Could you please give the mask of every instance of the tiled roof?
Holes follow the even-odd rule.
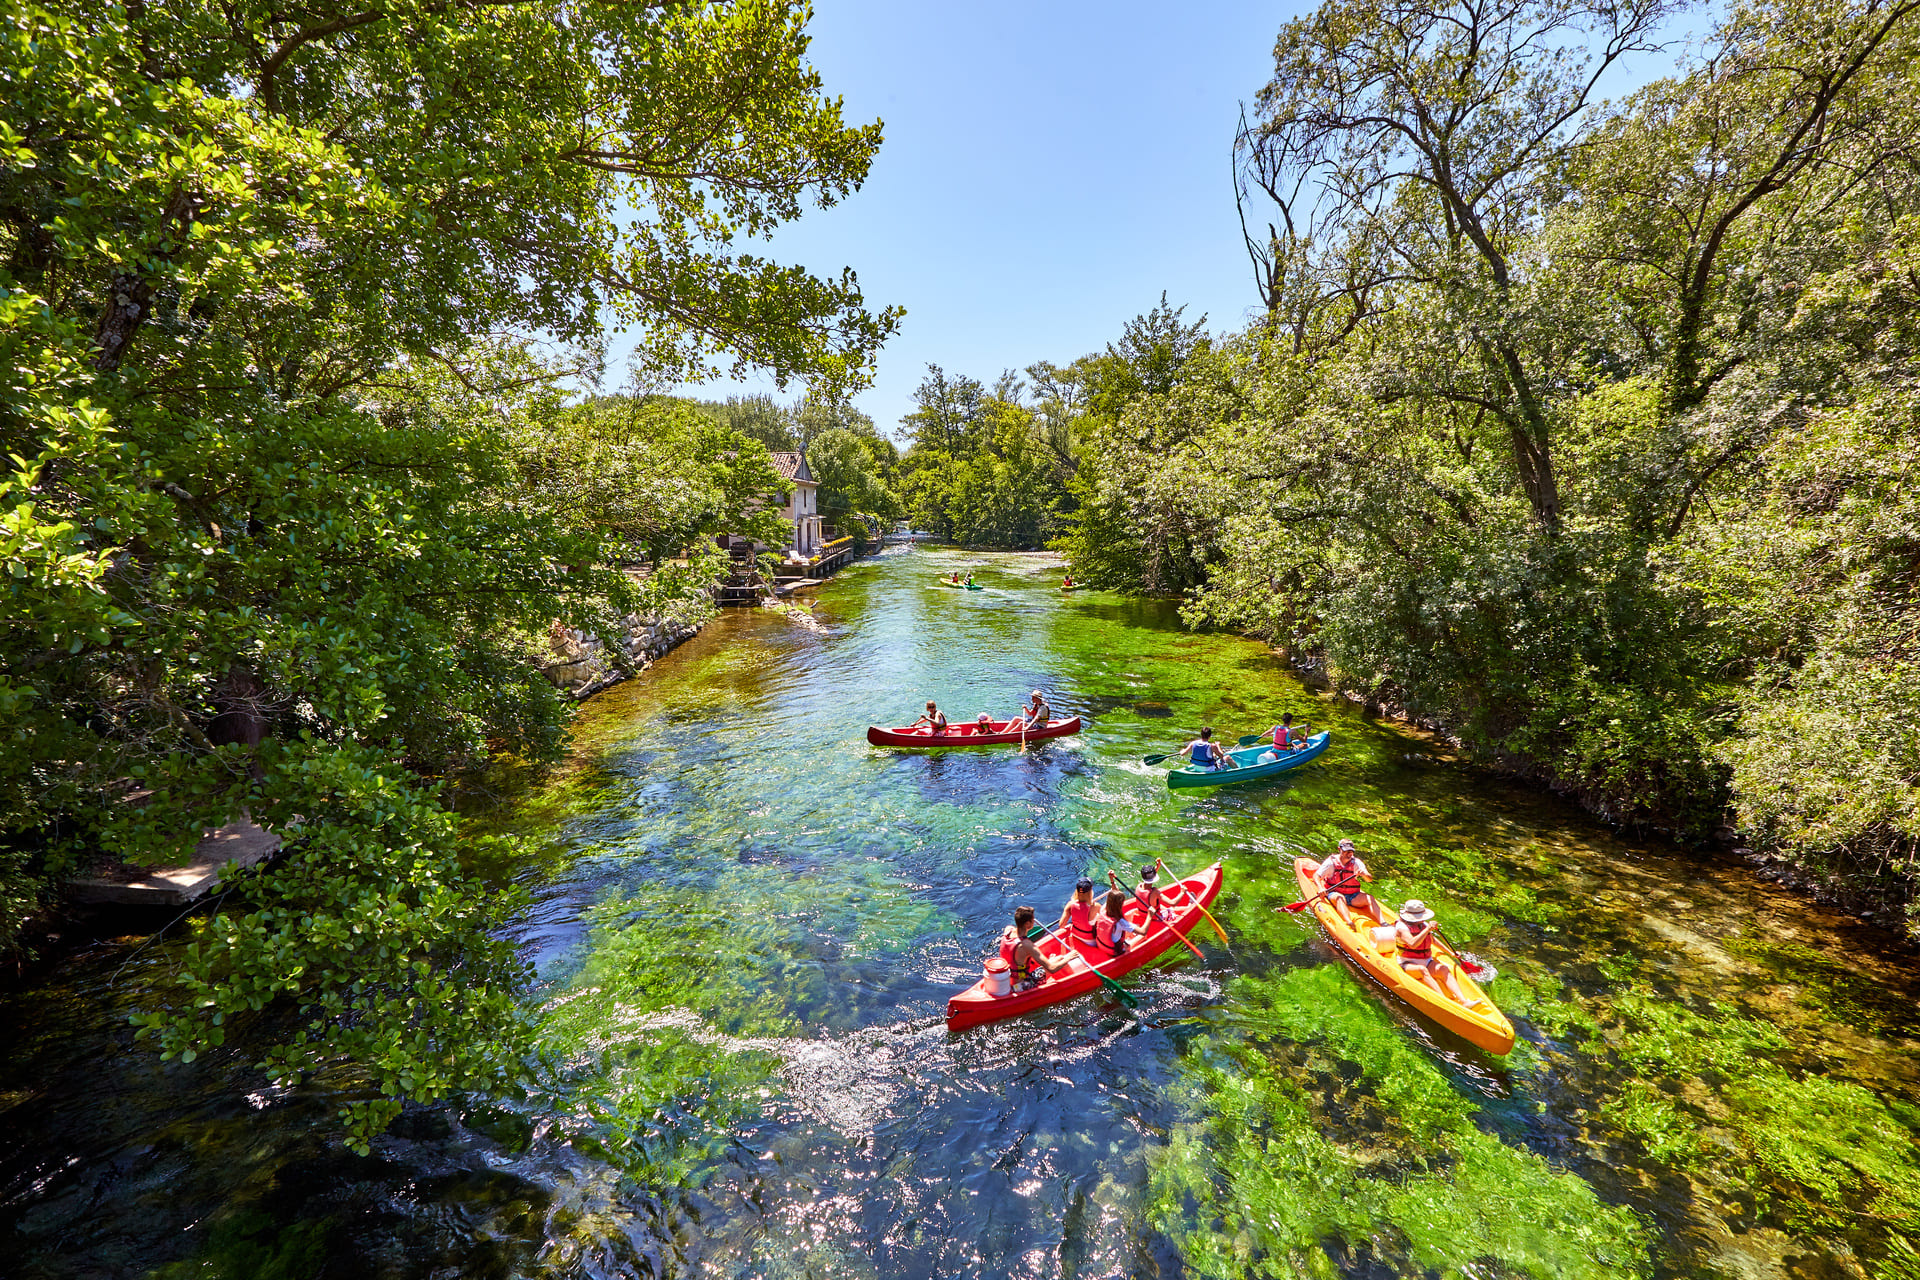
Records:
[[[798,451],[770,451],[770,456],[776,470],[783,478],[814,484],[814,478],[807,466],[804,454]]]

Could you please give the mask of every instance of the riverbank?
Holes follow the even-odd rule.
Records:
[[[1810,861],[1797,858],[1736,827],[1736,815],[1725,809],[1720,826],[1705,839],[1654,821],[1624,818],[1606,797],[1566,780],[1546,763],[1508,754],[1475,752],[1452,727],[1442,721],[1419,716],[1374,691],[1345,687],[1330,679],[1323,663],[1271,644],[1268,651],[1305,686],[1356,705],[1370,716],[1403,722],[1446,743],[1465,760],[1506,775],[1578,806],[1594,817],[1629,834],[1646,835],[1743,859],[1762,877],[1883,929],[1908,947],[1920,944],[1920,915],[1913,910],[1920,897],[1920,866],[1912,866],[1903,874],[1895,860],[1883,860],[1876,869],[1867,872],[1837,856]]]

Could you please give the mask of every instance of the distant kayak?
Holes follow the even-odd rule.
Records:
[[[1219,862],[1162,890],[1172,911],[1168,921],[1148,926],[1136,945],[1116,957],[1096,946],[1072,949],[1077,961],[1047,977],[1030,990],[994,995],[986,978],[948,1000],[947,1022],[951,1031],[1023,1014],[1091,992],[1101,986],[1100,975],[1112,979],[1138,969],[1171,949],[1202,920],[1201,909],[1217,897],[1223,876]],[[1059,956],[1067,944],[1056,937],[1048,937],[1035,943],[1044,956]],[[1127,914],[1137,924],[1145,924],[1144,914],[1136,903]]]
[[[947,587],[978,591],[984,589],[982,585],[966,583],[958,583],[943,579],[938,579],[936,585]]]
[[[1062,592],[1071,592],[1085,589],[1087,584],[1079,583],[1080,584],[1064,585],[1059,588]]]
[[[1400,966],[1396,945],[1389,943],[1384,954],[1371,938],[1372,921],[1361,913],[1353,915],[1358,928],[1346,925],[1333,904],[1321,897],[1311,907],[1327,934],[1375,980],[1421,1013],[1478,1046],[1500,1056],[1510,1052],[1516,1040],[1511,1021],[1493,1005],[1467,975],[1456,954],[1436,936],[1433,941],[1433,953],[1451,960],[1455,978],[1469,1003],[1464,1006],[1439,993]],[[1295,859],[1296,879],[1303,897],[1312,898],[1320,892],[1314,877],[1319,864],[1312,859]],[[1391,925],[1396,917],[1383,909],[1384,922]]]
[[[1024,737],[1018,728],[1009,729],[1013,721],[990,721],[984,734],[976,720],[952,723],[944,733],[934,734],[925,726],[914,728],[884,728],[871,725],[867,732],[868,743],[879,746],[956,747],[1020,743]],[[1082,717],[1074,716],[1063,720],[1050,720],[1046,725],[1027,729],[1023,741],[1029,742],[1079,733],[1082,727]]]
[[[1330,730],[1311,737],[1299,750],[1279,752],[1276,760],[1264,764],[1258,763],[1258,757],[1272,749],[1270,742],[1226,752],[1228,757],[1237,763],[1235,768],[1209,769],[1188,765],[1170,770],[1167,777],[1168,786],[1173,789],[1235,785],[1264,779],[1298,768],[1324,753],[1330,741]]]

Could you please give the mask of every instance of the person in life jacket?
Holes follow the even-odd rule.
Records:
[[[1151,863],[1143,865],[1140,872],[1141,881],[1132,891],[1132,895],[1150,916],[1164,921],[1168,915],[1168,908],[1164,896],[1156,883],[1158,868],[1156,864]],[[1112,888],[1119,888],[1117,876],[1109,870],[1109,881]]]
[[[1353,911],[1357,910],[1372,918],[1374,923],[1380,923],[1380,910],[1378,904],[1362,890],[1362,882],[1372,879],[1364,863],[1356,857],[1353,840],[1341,839],[1335,854],[1321,863],[1315,875],[1315,881],[1328,900],[1333,903],[1349,928],[1353,927]]]
[[[1083,876],[1076,882],[1074,896],[1064,906],[1055,930],[1071,944],[1084,949],[1091,949],[1098,945],[1097,923],[1098,912],[1092,897],[1093,881]]]
[[[999,945],[999,955],[1009,965],[1015,990],[1027,990],[1037,985],[1052,973],[1071,963],[1071,956],[1047,957],[1027,935],[1035,931],[1035,912],[1032,906],[1016,907],[1013,925],[1003,932]]]
[[[1199,737],[1189,742],[1181,753],[1187,755],[1196,767],[1214,770],[1231,767],[1231,762],[1219,745],[1212,742],[1213,726],[1205,726]]]
[[[1433,912],[1421,900],[1408,900],[1399,911],[1395,931],[1399,962],[1403,970],[1418,977],[1436,992],[1465,1006],[1468,1002],[1455,977],[1453,967],[1444,956],[1435,954],[1433,945],[1437,927]]]
[[[1130,945],[1128,935],[1139,932],[1139,928],[1126,918],[1125,911],[1129,895],[1117,888],[1112,888],[1106,898],[1103,915],[1096,925],[1096,935],[1100,946],[1115,956],[1123,954]]]
[[[1029,731],[1045,727],[1051,722],[1053,711],[1040,689],[1033,689],[1029,704],[1008,723],[1006,732],[1018,732],[1023,726]]]
[[[937,735],[944,734],[948,728],[948,721],[946,716],[938,710],[935,701],[929,700],[926,705],[926,713],[907,727],[909,731],[924,724],[928,726],[931,734]]]

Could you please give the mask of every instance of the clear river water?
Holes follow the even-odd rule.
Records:
[[[1254,641],[1181,630],[1172,604],[1059,591],[1055,558],[917,550],[863,560],[818,591],[813,619],[733,610],[644,675],[588,703],[570,764],[473,821],[526,837],[533,854],[510,872],[536,899],[518,929],[540,977],[538,1087],[524,1100],[473,1099],[409,1112],[363,1157],[341,1146],[329,1119],[348,1078],[267,1089],[238,1043],[186,1066],[135,1047],[125,1020],[166,973],[178,940],[105,939],[0,999],[0,1275],[58,1277],[1663,1277],[1920,1279],[1920,1028],[1914,958],[1873,931],[1723,862],[1616,835],[1549,796],[1452,761],[1444,746],[1311,694]],[[1228,931],[1129,979],[1139,1016],[1101,995],[955,1035],[942,1016],[1019,902],[1056,914],[1078,875],[1130,874],[1158,855],[1182,874],[1222,858],[1227,879],[1214,911]],[[1292,856],[1325,854],[1342,835],[1357,840],[1386,899],[1426,898],[1454,940],[1499,971],[1487,991],[1514,1019],[1520,1043],[1498,1059],[1421,1020],[1344,963],[1293,901]],[[1175,749],[1203,723],[1236,737],[1289,711],[1334,730],[1332,749],[1298,774],[1239,789],[1173,793],[1142,754]],[[1032,687],[1089,721],[1084,734],[1020,749],[931,752],[869,748],[865,725],[911,721],[928,696],[956,715],[1009,715]],[[935,574],[972,567],[986,591],[938,589]]]

